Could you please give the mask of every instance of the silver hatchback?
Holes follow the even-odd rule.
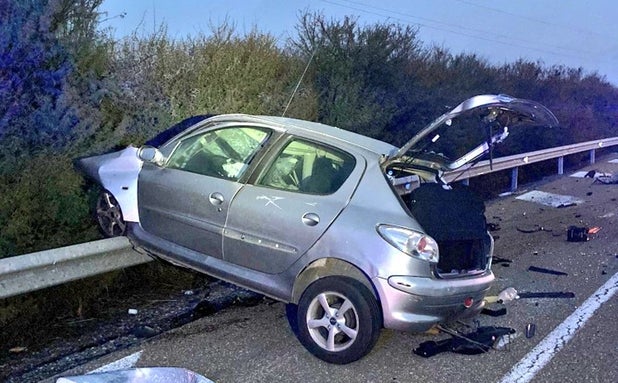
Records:
[[[333,363],[349,363],[366,355],[376,342],[381,328],[422,332],[436,324],[478,314],[494,278],[491,269],[493,241],[486,228],[483,202],[464,186],[445,183],[444,174],[476,160],[508,137],[510,128],[520,125],[557,125],[556,117],[540,104],[503,95],[481,95],[468,99],[430,124],[399,149],[387,143],[330,126],[288,118],[234,114],[192,119],[157,147],[146,146],[79,160],[78,167],[104,187],[97,205],[97,217],[105,235],[127,235],[138,249],[184,267],[192,268],[287,303],[288,321],[301,343],[318,358]],[[453,156],[452,151],[467,143],[473,149]],[[455,133],[457,141],[446,139],[448,133]]]

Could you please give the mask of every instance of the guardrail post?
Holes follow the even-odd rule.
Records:
[[[593,150],[590,150],[590,164],[594,164],[596,160],[595,159],[595,153],[596,153],[595,149],[591,149]]]
[[[558,158],[558,173],[559,175],[563,175],[564,173],[564,157],[562,156]]]
[[[511,187],[510,191],[513,192],[517,190],[518,184],[518,167],[514,167],[513,169],[512,167],[511,182]]]

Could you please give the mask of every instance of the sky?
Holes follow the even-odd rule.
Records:
[[[329,18],[340,20],[346,15],[357,17],[361,26],[387,22],[418,27],[418,37],[427,46],[437,45],[446,48],[453,54],[463,53],[476,54],[493,64],[500,65],[522,59],[542,62],[544,66],[560,65],[584,69],[585,73],[597,73],[618,87],[618,1],[610,0],[372,0],[104,0],[100,8],[103,27],[112,29],[115,37],[121,38],[135,32],[150,33],[163,23],[167,26],[168,34],[173,38],[183,38],[201,33],[209,34],[212,25],[218,26],[227,20],[242,34],[253,29],[275,36],[282,45],[289,38],[295,38],[299,13],[319,11]]]

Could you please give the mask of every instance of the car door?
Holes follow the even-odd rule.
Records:
[[[225,260],[252,269],[267,273],[279,273],[285,270],[300,257],[318,240],[349,201],[365,168],[365,162],[363,158],[329,146],[302,139],[292,139],[278,152],[255,183],[247,185],[238,192],[231,204],[223,242]]]
[[[144,230],[163,239],[210,256],[222,258],[222,233],[228,212],[230,202],[243,185],[242,180],[259,150],[271,134],[270,130],[259,127],[235,126],[222,128],[213,128],[206,131],[201,131],[180,139],[162,167],[146,162],[139,175],[138,186],[138,199],[140,222]]]

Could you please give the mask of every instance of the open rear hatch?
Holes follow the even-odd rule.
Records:
[[[396,166],[407,167],[416,167],[436,173],[454,170],[481,158],[486,153],[491,154],[494,147],[506,140],[511,129],[527,126],[558,126],[558,121],[552,112],[542,105],[533,101],[515,98],[505,95],[478,95],[466,100],[450,111],[439,117],[417,133],[403,146],[389,155],[382,165],[387,170]]]
[[[436,270],[437,275],[443,278],[469,276],[486,271],[492,251],[493,241],[486,228],[485,209],[483,201],[463,185],[449,186],[442,179],[444,172],[455,170],[480,159],[487,154],[492,158],[494,147],[508,139],[510,129],[526,126],[557,126],[558,122],[554,115],[542,105],[535,102],[503,95],[479,95],[466,100],[449,112],[442,115],[419,132],[401,148],[393,152],[383,163],[383,170],[413,216],[428,234],[438,242],[440,255]]]

